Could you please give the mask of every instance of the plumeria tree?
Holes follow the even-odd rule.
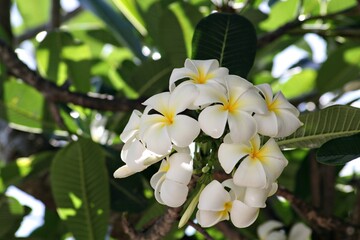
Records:
[[[355,0],[273,0],[237,1],[93,0],[65,1],[55,0],[2,0],[0,11],[0,191],[0,239],[28,238],[33,239],[218,239],[304,240],[309,239],[360,239],[359,172],[348,168],[360,157],[359,64],[360,57],[359,38],[359,2]],[[45,213],[38,228],[26,222],[25,217],[37,211],[28,207],[32,203],[13,196],[10,190],[15,187],[41,201]],[[22,235],[18,230],[28,228],[28,233]]]

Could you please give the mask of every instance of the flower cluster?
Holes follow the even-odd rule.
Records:
[[[201,226],[210,227],[220,221],[230,219],[236,227],[247,227],[255,221],[261,208],[265,207],[265,200],[277,191],[277,180],[287,163],[274,138],[288,136],[303,124],[298,119],[299,111],[287,101],[281,92],[274,95],[269,84],[264,84],[255,86],[241,77],[229,74],[228,69],[223,67],[215,60],[193,60],[187,59],[183,68],[174,69],[169,79],[169,91],[154,95],[144,102],[145,108],[144,113],[134,110],[120,138],[125,143],[121,152],[121,158],[126,164],[115,171],[114,177],[122,178],[143,170],[152,164],[162,161],[159,170],[150,180],[156,200],[160,203],[172,207],[179,207],[186,201],[193,172],[197,173],[198,183],[203,185],[195,200],[198,208],[196,218]],[[202,152],[207,151],[208,158],[193,157],[189,147],[194,142]],[[229,178],[221,183],[211,175],[220,171]],[[204,141],[217,143],[203,149],[201,147]],[[267,138],[266,144],[261,143]],[[202,166],[198,170],[195,166]]]
[[[259,226],[257,230],[260,240],[307,240],[311,239],[311,233],[312,233],[311,229],[304,224],[299,222],[292,226],[289,232],[289,234],[287,238],[286,233],[282,228],[284,227],[282,223],[274,220],[271,220],[266,222]]]

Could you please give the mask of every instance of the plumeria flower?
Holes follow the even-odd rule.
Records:
[[[192,175],[193,167],[192,159],[189,153],[184,153],[175,153],[173,154],[165,160],[162,161],[159,171],[151,178],[150,183],[152,187],[155,191],[155,197],[158,202],[162,204],[166,205],[170,207],[178,207],[182,205],[186,200],[188,192],[188,185],[190,181]]]
[[[254,88],[252,84],[240,77],[233,75],[229,75],[226,79],[226,90],[222,91],[221,89],[208,89],[207,98],[203,100],[202,104],[208,104],[215,103],[215,104],[207,107],[200,113],[199,118],[200,127],[205,133],[214,138],[218,138],[222,136],[227,123],[229,124],[230,134],[232,138],[238,141],[253,137],[257,131],[256,122],[252,116],[252,113],[263,113],[267,112],[266,104],[258,92],[258,90]]]
[[[170,153],[174,145],[180,147],[188,147],[198,135],[200,131],[199,123],[194,119],[186,115],[178,114],[185,110],[192,104],[198,93],[196,87],[189,85],[177,88],[172,92],[166,92],[155,95],[146,100],[143,104],[147,106],[146,113],[150,113],[142,115],[140,130],[140,137],[148,149],[158,155],[166,155]],[[150,114],[153,109],[157,113]]]
[[[243,159],[233,175],[234,183],[239,186],[258,188],[268,188],[280,175],[283,170],[287,165],[288,162],[273,138],[269,139],[261,148],[260,143],[260,139],[259,135],[255,135],[249,142],[243,142],[239,143],[235,142],[231,143],[227,142],[222,143],[219,148],[218,153],[219,162],[226,173],[230,173],[238,162]]]
[[[257,230],[260,240],[309,240],[311,236],[311,229],[302,223],[296,223],[291,229],[288,237],[286,237],[286,235],[285,231],[281,229],[285,226],[280,222],[274,220],[270,220],[259,226]]]
[[[303,125],[298,118],[299,112],[294,106],[290,104],[281,92],[279,92],[274,96],[271,88],[269,84],[262,84],[256,86],[262,93],[265,99],[267,105],[268,111],[266,114],[255,114],[254,118],[257,121],[258,131],[260,134],[272,137],[284,137],[288,136],[301,126]]]
[[[142,113],[136,110],[135,109],[132,113],[128,122],[120,136],[120,139],[125,143],[122,149],[121,154],[121,158],[125,164],[125,165],[117,169],[113,174],[115,178],[123,178],[131,175],[138,172],[142,171],[152,164],[161,160],[163,156],[155,154],[147,149],[142,142],[138,139],[140,124]]]
[[[169,86],[170,91],[173,91],[175,88],[175,82],[176,82],[182,79],[186,79],[180,86],[184,85],[189,84],[196,86],[199,91],[199,95],[195,101],[193,105],[197,106],[201,105],[201,100],[206,94],[207,89],[212,87],[219,88],[224,88],[222,87],[224,77],[228,75],[229,72],[227,68],[219,67],[219,63],[216,59],[210,60],[194,60],[186,59],[185,63],[183,68],[175,68],[172,73],[170,77]]]
[[[257,217],[259,212],[259,208],[249,206],[244,203],[241,198],[237,196],[235,192],[231,189],[229,193],[222,184],[215,180],[214,180],[206,186],[203,190],[200,195],[197,214],[196,213],[196,217],[199,223],[203,227],[210,227],[221,221],[231,219],[231,222],[237,227],[242,228],[246,227],[250,225],[255,221]]]

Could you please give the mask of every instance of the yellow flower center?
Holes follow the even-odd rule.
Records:
[[[232,205],[232,201],[228,201],[230,202],[226,202],[224,205],[224,211],[223,209],[220,213],[221,216],[225,216],[231,211]]]
[[[174,120],[174,115],[175,115],[174,113],[170,111],[167,111],[163,113],[163,119],[160,121],[165,125],[169,125],[173,124]]]
[[[231,113],[237,110],[235,109],[238,109],[239,105],[240,104],[236,101],[233,101],[230,97],[230,100],[223,103],[223,110],[225,111],[229,111]]]
[[[192,76],[191,77],[194,83],[199,84],[205,84],[208,80],[209,79],[213,77],[213,73],[212,75],[211,73],[205,74],[202,68],[198,68],[198,75],[195,74]]]
[[[277,99],[274,101],[265,101],[267,102],[267,106],[269,111],[275,112],[277,111],[279,106],[277,105],[279,105],[279,101]]]

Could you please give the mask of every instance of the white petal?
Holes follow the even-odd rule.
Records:
[[[225,80],[226,83],[228,87],[229,94],[232,98],[237,99],[245,92],[249,89],[253,87],[253,84],[252,84],[248,81],[247,80],[236,75],[228,75]]]
[[[166,174],[166,178],[179,183],[187,185],[190,181],[192,174],[193,169],[191,156],[189,154],[183,153],[176,153],[170,156],[169,160],[170,168]]]
[[[198,68],[197,64],[198,66],[197,62],[199,61],[188,59],[188,57],[185,61],[184,65],[186,69],[187,68],[190,72],[191,70],[191,73],[198,73]]]
[[[159,155],[165,155],[169,154],[172,148],[171,140],[169,136],[167,128],[161,123],[157,123],[159,124],[155,124],[147,129],[145,133],[144,132],[143,140],[145,143],[147,148],[151,151]]]
[[[233,179],[235,184],[239,186],[249,187],[260,188],[264,188],[266,187],[268,183],[265,171],[261,163],[257,160],[253,160],[248,157],[246,157],[241,163],[235,173]]]
[[[280,175],[285,167],[287,166],[288,162],[280,150],[277,144],[274,139],[270,138],[268,141],[261,149],[260,155],[259,158],[261,158],[261,162],[267,175],[269,179],[269,181],[274,182]]]
[[[194,85],[190,84],[187,84],[176,87],[175,89],[171,94],[169,101],[169,108],[174,109],[175,114],[182,112],[190,106],[193,105],[194,100],[196,99],[199,93],[197,89]]]
[[[172,141],[176,146],[181,147],[188,147],[200,133],[200,127],[198,122],[194,119],[185,115],[179,115],[175,116],[172,124],[168,126],[169,134]]]
[[[215,81],[211,81],[206,84],[198,84],[196,85],[199,91],[199,94],[197,98],[194,102],[194,104],[198,106],[202,106],[208,104],[217,103],[221,103],[222,99],[226,98],[226,89],[219,83]]]
[[[202,130],[208,135],[214,138],[218,138],[221,137],[224,131],[226,124],[228,115],[228,111],[226,111],[222,109],[222,105],[213,105],[215,106],[210,106],[206,108],[200,113],[199,118],[199,123]]]
[[[246,189],[245,187],[241,187],[234,184],[233,179],[228,179],[222,182],[222,184],[223,186],[231,189],[232,190],[228,193],[231,195],[231,199],[233,200],[238,199],[236,200],[241,200],[245,197],[244,196]]]
[[[203,190],[200,195],[199,200],[198,209],[202,210],[215,211],[221,211],[225,209],[225,203],[231,201],[230,195],[229,194],[219,182],[215,180],[214,180],[208,184]]]
[[[251,187],[246,188],[246,192],[245,193],[243,202],[249,206],[254,207],[263,208],[266,206],[265,202],[267,199],[269,192],[271,189],[271,184],[269,188],[262,189],[260,188],[249,188]]]
[[[268,84],[258,84],[260,85],[256,85],[256,89],[257,88],[262,92],[264,96],[267,101],[272,101],[273,97],[273,92],[271,86]]]
[[[248,152],[249,146],[241,144],[228,144],[224,143],[220,145],[218,152],[218,158],[221,166],[224,170],[225,172],[229,174],[233,169],[240,159],[249,153]]]
[[[120,138],[123,142],[127,142],[130,138],[134,137],[135,133],[138,131],[140,123],[140,118],[142,114],[138,110],[134,110],[132,113],[128,122],[120,136]]]
[[[282,230],[278,231],[271,232],[267,237],[266,240],[285,240],[287,239],[286,236],[285,232]]]
[[[149,106],[157,111],[161,113],[167,110],[169,105],[170,93],[168,92],[164,92],[155,95],[146,100],[143,104],[144,105]]]
[[[300,113],[298,109],[294,106],[286,99],[282,93],[283,92],[280,92],[275,95],[274,100],[275,101],[277,102],[276,107],[279,109],[285,109],[289,111],[295,115],[295,116],[299,116]]]
[[[160,171],[156,173],[151,177],[150,182],[150,184],[153,189],[156,189],[156,187],[159,182],[162,177],[163,179],[164,181],[165,177],[163,178],[163,177],[165,174],[165,172],[162,172]]]
[[[274,231],[279,228],[283,227],[283,224],[280,222],[274,220],[270,220],[260,225],[257,230],[257,233],[261,240],[262,239],[267,239],[268,235],[273,231]]]
[[[264,114],[268,112],[268,109],[265,101],[258,92],[255,88],[251,88],[245,92],[239,97],[237,101],[241,110],[246,111],[250,113],[254,112]]]
[[[205,73],[211,72],[216,69],[219,68],[219,62],[217,60],[213,59],[209,60],[193,60],[194,64],[197,66],[202,68]]]
[[[197,215],[196,213],[196,218],[199,224],[204,228],[213,226],[219,222],[223,220],[228,220],[228,219],[218,212],[214,211],[198,210]]]
[[[232,208],[230,212],[230,217],[232,222],[236,227],[240,228],[244,228],[250,226],[251,224],[255,222],[259,213],[259,209],[257,208],[250,207],[240,201],[236,200],[233,203]]]
[[[257,131],[257,127],[256,122],[252,116],[246,112],[240,111],[232,113],[229,113],[228,120],[230,132],[231,139],[235,142],[242,142],[246,141],[251,138],[255,135]]]
[[[269,191],[268,197],[272,196],[273,195],[277,192],[278,188],[278,186],[277,182],[273,182],[275,183],[272,183],[270,193]]]
[[[278,133],[278,125],[277,118],[274,112],[269,112],[266,114],[256,114],[252,117],[256,120],[257,124],[257,129],[258,133],[259,133],[266,136],[275,137]]]
[[[276,115],[277,117],[279,129],[279,131],[276,137],[284,137],[288,136],[294,132],[301,126],[303,125],[299,119],[294,114],[287,110],[279,110]]]
[[[172,91],[175,89],[175,83],[176,81],[184,78],[188,78],[191,74],[191,70],[190,72],[189,69],[185,68],[175,68],[172,72],[170,77],[169,84],[169,90]]]
[[[302,223],[297,223],[291,228],[288,239],[291,240],[309,240],[311,236],[311,229],[304,224]]]
[[[124,178],[137,173],[132,170],[126,165],[125,165],[121,167],[116,170],[113,174],[114,178]]]
[[[164,204],[163,200],[162,199],[160,194],[161,188],[162,185],[165,179],[165,178],[164,174],[157,182],[157,183],[154,189],[154,194],[155,198],[160,204]]]
[[[165,179],[162,185],[160,190],[160,194],[161,198],[165,205],[166,205],[170,207],[178,207],[182,205],[186,200],[188,192],[188,188],[186,185],[182,184],[166,179]]]

